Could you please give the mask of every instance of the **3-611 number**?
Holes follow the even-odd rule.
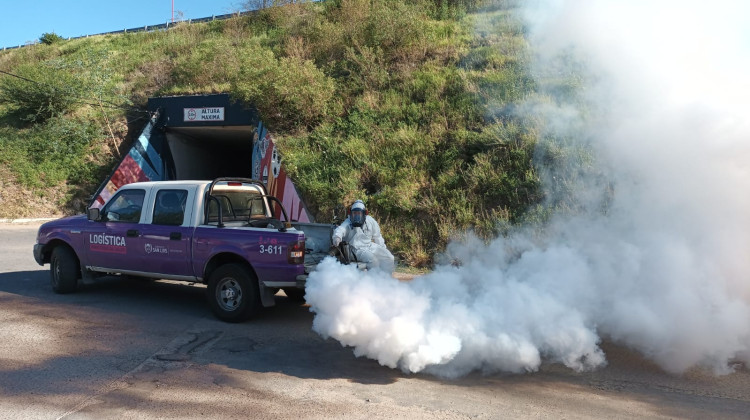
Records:
[[[277,254],[279,255],[283,253],[283,247],[280,245],[271,245],[263,246],[265,245],[260,245],[260,253],[263,254]]]

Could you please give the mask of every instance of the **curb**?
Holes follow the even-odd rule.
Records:
[[[58,219],[56,218],[25,218],[13,219],[5,218],[0,220],[0,224],[18,224],[27,223],[44,222]]]

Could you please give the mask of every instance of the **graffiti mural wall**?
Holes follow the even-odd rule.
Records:
[[[106,184],[97,192],[96,197],[90,207],[97,208],[101,208],[121,186],[135,182],[164,180],[164,171],[162,158],[150,141],[152,130],[158,118],[158,113],[155,113],[150,120],[137,140],[128,153],[113,172]]]
[[[276,197],[281,201],[291,220],[302,222],[313,222],[306,209],[293,182],[287,176],[281,162],[281,158],[270,134],[261,121],[253,137],[252,173],[254,179],[263,181],[267,188],[268,194]],[[281,215],[277,214],[277,218]]]

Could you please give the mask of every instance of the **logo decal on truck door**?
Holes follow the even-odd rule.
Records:
[[[148,254],[155,253],[162,254],[166,254],[169,252],[167,247],[162,245],[153,245],[149,243],[145,244],[145,252]]]
[[[89,246],[90,250],[98,252],[113,253],[123,254],[127,253],[125,237],[119,236],[101,234],[89,234]]]

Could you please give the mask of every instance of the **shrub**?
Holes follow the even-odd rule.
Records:
[[[30,122],[43,122],[53,117],[61,115],[73,108],[74,104],[79,101],[85,89],[85,83],[80,74],[70,70],[59,60],[51,60],[37,64],[29,64],[23,65],[15,70],[18,77],[6,77],[0,80],[0,102],[7,104],[13,112],[22,120]]]
[[[42,44],[49,45],[62,41],[64,38],[61,37],[53,32],[51,33],[43,33],[39,40]]]
[[[94,122],[55,117],[46,122],[21,131],[0,130],[0,144],[3,150],[2,158],[12,162],[11,169],[16,173],[21,183],[27,186],[40,188],[60,185],[60,183],[67,181],[77,184],[91,182],[87,177],[93,169],[86,157],[90,143],[101,135],[100,130]]]
[[[335,92],[335,85],[332,79],[325,75],[312,61],[294,57],[283,57],[278,60],[270,50],[257,47],[243,52],[239,72],[231,83],[231,93],[234,99],[256,106],[267,123],[276,130],[283,131],[295,127],[302,128],[313,127],[327,113]]]

